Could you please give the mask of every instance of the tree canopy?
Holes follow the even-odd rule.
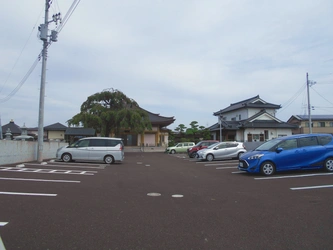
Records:
[[[142,133],[147,129],[151,130],[152,128],[148,114],[145,110],[141,109],[136,101],[128,97],[121,91],[112,88],[89,96],[85,102],[81,106],[80,112],[67,121],[69,125],[81,125],[84,127],[94,128],[97,132],[106,137],[112,134],[119,136],[122,130],[130,130],[130,131],[138,134]]]

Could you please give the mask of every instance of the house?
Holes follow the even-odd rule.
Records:
[[[65,132],[68,127],[58,122],[44,127],[44,137],[49,140],[64,140],[65,138]]]
[[[222,134],[222,141],[234,141],[253,142],[266,141],[278,137],[289,135],[291,135],[295,125],[284,122],[275,117],[276,111],[281,108],[281,106],[267,102],[262,99],[258,95],[251,98],[235,103],[230,104],[230,106],[213,113],[214,116],[217,116],[218,122],[210,127],[209,128],[214,139],[220,139],[220,134]]]
[[[328,133],[333,134],[333,115],[311,115],[312,129],[312,133]],[[288,120],[287,122],[296,126],[296,128],[292,130],[292,133],[295,134],[310,133],[309,122],[309,116],[307,115],[292,115]]]
[[[12,119],[9,123],[2,126],[2,138],[6,138],[6,133],[9,131],[11,133],[11,137],[12,139],[16,137],[17,136],[21,135],[22,132],[20,126],[19,126],[13,122],[15,121],[13,120]]]
[[[86,137],[92,137],[96,136],[96,132],[95,129],[91,128],[75,127],[66,127],[66,129],[64,133],[66,142],[70,142],[68,143],[70,144],[76,141],[81,138]]]
[[[174,117],[164,117],[159,114],[153,113],[143,109],[143,110],[147,112],[150,121],[152,126],[152,130],[147,130],[142,134],[135,134],[128,130],[123,130],[120,136],[124,141],[125,146],[167,146],[168,142],[169,131],[166,127],[171,124],[175,121]]]

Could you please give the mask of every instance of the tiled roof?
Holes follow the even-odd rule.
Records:
[[[89,128],[76,128],[70,127],[72,128],[67,128],[65,132],[65,135],[78,136],[95,136],[95,129]]]
[[[52,124],[44,127],[44,130],[49,131],[65,131],[68,127],[58,122],[59,123]]]
[[[149,117],[149,119],[152,125],[160,125],[167,126],[171,124],[175,121],[174,117],[167,117],[161,116],[158,114],[152,113],[140,107],[142,110],[146,111]]]
[[[311,119],[314,120],[333,120],[333,115],[311,115]],[[299,120],[309,120],[309,115],[294,115],[293,117],[297,118]]]
[[[230,104],[230,106],[224,109],[214,112],[213,115],[217,116],[228,112],[240,109],[249,108],[272,109],[280,109],[281,107],[282,106],[266,102],[262,99],[261,99],[259,95],[256,96],[251,98],[235,103]]]
[[[11,121],[7,124],[2,126],[2,132],[4,135],[7,131],[9,127],[11,133],[14,134],[21,134],[21,128],[17,125],[13,122],[15,121]]]

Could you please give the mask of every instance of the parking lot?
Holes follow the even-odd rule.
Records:
[[[331,249],[333,242],[331,235],[333,216],[333,174],[320,171],[292,172],[278,174],[271,177],[252,175],[237,170],[237,160],[202,162],[189,158],[184,154],[171,155],[162,153],[126,152],[124,163],[112,165],[76,162],[68,163],[49,161],[45,164],[31,163],[4,166],[0,166],[0,249],[189,249]]]

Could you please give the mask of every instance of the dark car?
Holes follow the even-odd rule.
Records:
[[[197,151],[201,150],[202,149],[206,148],[211,145],[216,143],[220,141],[214,140],[204,140],[199,142],[196,145],[188,149],[187,152],[190,158],[195,158],[196,156]]]
[[[255,149],[244,154],[240,157],[239,162],[238,169],[244,171],[251,173],[260,173],[267,176],[272,175],[276,172],[280,171],[314,169],[325,169],[326,171],[333,172],[333,136],[330,134],[297,134],[299,135],[294,135],[277,138],[266,142]]]

